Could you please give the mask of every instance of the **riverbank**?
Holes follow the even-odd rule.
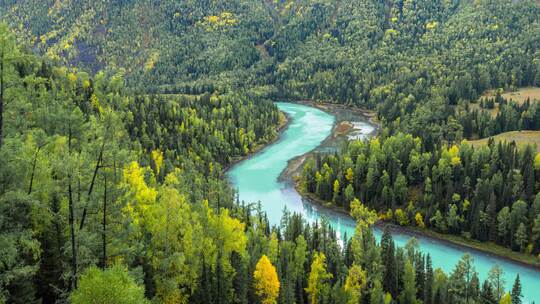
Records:
[[[422,236],[444,242],[450,245],[476,251],[485,254],[492,255],[529,267],[536,269],[540,269],[540,258],[533,255],[514,251],[510,249],[491,242],[483,242],[476,240],[470,239],[457,235],[445,234],[426,229],[421,229],[417,227],[401,226],[391,223],[379,222],[377,226],[391,225],[393,229],[412,236]],[[312,194],[305,191],[298,181],[298,176],[301,172],[305,161],[314,153],[312,151],[289,160],[287,167],[280,175],[279,180],[291,183],[297,192],[305,199],[309,202],[322,208],[348,216],[350,216],[347,211],[328,202],[321,200]],[[339,135],[343,135],[351,131],[350,128],[344,128],[342,123],[344,122],[343,117],[336,116],[347,107],[339,105],[309,101],[299,101],[298,103],[303,105],[312,106],[324,111],[336,117],[336,121],[333,128],[332,134],[320,146],[328,145],[328,141],[333,141]],[[351,109],[355,114],[359,114],[365,117],[369,111],[358,109]],[[368,135],[372,135],[377,131],[374,131]],[[375,130],[379,128],[377,124]]]
[[[316,108],[335,117],[335,121],[330,135],[314,150],[289,160],[287,167],[280,175],[278,179],[280,181],[290,182],[292,177],[301,172],[305,160],[317,151],[331,151],[338,148],[344,142],[349,140],[349,134],[361,132],[365,136],[372,136],[378,132],[380,128],[380,124],[376,120],[376,113],[368,110],[355,107],[351,109],[344,105],[306,100],[300,100],[298,101],[287,101],[289,102],[299,104]],[[369,132],[365,133],[358,126],[359,121],[366,122],[371,127]]]
[[[420,236],[433,239],[461,249],[465,248],[471,250],[484,254],[496,256],[512,262],[518,263],[526,267],[530,267],[537,270],[540,269],[540,258],[533,255],[514,251],[508,248],[504,247],[492,242],[483,242],[457,235],[439,233],[435,231],[412,226],[400,226],[394,223],[380,221],[375,225],[382,230],[384,226],[389,225],[392,231],[397,231],[403,234],[411,235],[411,237]],[[296,191],[307,201],[320,207],[325,208],[344,215],[350,216],[346,210],[340,207],[334,205],[330,202],[323,201],[312,194],[307,192],[297,180],[296,176],[290,176],[294,181]]]
[[[311,151],[321,151],[318,147],[327,137],[332,136],[331,131],[336,122],[336,118],[316,108],[295,104],[277,102],[279,109],[289,114],[290,121],[288,127],[279,140],[261,151],[256,155],[232,168],[226,173],[233,187],[238,190],[238,200],[246,202],[259,202],[271,225],[280,225],[284,210],[302,215],[306,221],[311,223],[325,219],[339,235],[353,235],[355,228],[355,223],[350,216],[345,216],[343,212],[335,212],[325,207],[320,207],[304,199],[295,189],[291,179],[287,182],[279,181],[278,177],[287,167],[293,165],[298,171],[305,158],[297,156],[304,155]],[[479,274],[480,280],[485,280],[492,266],[498,264],[504,269],[505,289],[511,290],[514,279],[519,274],[523,284],[524,296],[527,301],[539,299],[540,293],[535,287],[540,285],[540,270],[535,267],[515,262],[502,255],[498,255],[487,253],[462,246],[441,241],[434,236],[430,237],[417,235],[421,252],[432,254],[433,268],[441,268],[447,273],[452,273],[464,252],[469,252],[474,260],[475,267]],[[402,247],[406,245],[413,232],[397,226],[392,233],[396,246]],[[378,240],[381,236],[381,229],[374,227],[374,234]]]
[[[476,240],[470,239],[457,235],[439,233],[435,231],[427,229],[423,229],[418,227],[400,226],[393,223],[385,223],[383,222],[378,225],[391,225],[393,229],[397,230],[405,234],[422,236],[435,239],[457,247],[464,247],[481,253],[495,256],[519,264],[523,266],[532,268],[536,270],[540,269],[540,258],[533,255],[514,251],[510,249],[491,242],[483,242]]]
[[[291,100],[290,102],[296,103],[308,106],[314,107],[321,110],[334,115],[338,114],[343,111],[357,115],[360,115],[365,117],[369,123],[379,128],[380,126],[380,122],[377,117],[377,113],[371,110],[354,106],[349,106],[345,105],[326,102],[321,102],[310,100]]]
[[[287,113],[280,111],[280,116],[278,125],[276,129],[276,133],[271,140],[264,142],[260,143],[256,146],[246,155],[233,158],[229,164],[223,166],[223,172],[227,172],[231,168],[238,163],[251,157],[255,155],[262,150],[267,147],[271,145],[280,139],[283,132],[287,129],[289,122],[289,118]]]

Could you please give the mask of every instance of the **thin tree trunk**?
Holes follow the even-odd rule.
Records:
[[[69,182],[68,186],[69,198],[69,221],[71,237],[72,253],[72,288],[75,289],[77,288],[77,263],[76,242],[75,238],[74,219],[74,210],[72,193],[71,178],[70,173],[68,178]]]
[[[106,245],[107,213],[107,178],[105,175],[104,180],[104,189],[103,206],[103,210],[102,231],[102,268],[105,269],[107,260]]]
[[[29,185],[28,194],[30,195],[32,191],[33,185],[33,181],[34,179],[37,162],[37,158],[41,149],[46,145],[46,143],[41,145],[37,148],[37,149],[35,153],[32,165],[32,170]]]
[[[32,191],[33,181],[35,173],[36,166],[37,160],[38,155],[40,150],[40,148],[39,146],[34,156],[33,162],[32,165],[32,170],[29,184],[28,193],[30,195]]]
[[[2,44],[2,48],[0,51],[0,104],[0,148],[2,147],[3,141],[3,116],[4,96],[4,92],[5,88],[4,83],[4,61],[5,57],[4,50],[4,44]]]
[[[87,201],[84,208],[79,227],[80,231],[84,226],[85,221],[87,214],[88,201],[90,200],[90,196],[92,193],[94,187],[95,181],[97,174],[102,162],[105,144],[105,140],[104,140],[101,147],[99,156],[97,161],[96,164],[91,183],[87,195]]]
[[[68,176],[68,187],[69,209],[69,221],[71,238],[72,254],[72,277],[71,279],[72,289],[77,289],[77,254],[75,234],[74,219],[74,209],[73,194],[71,182],[71,171],[69,171]],[[68,146],[69,156],[71,156],[71,138],[72,140],[71,124],[69,127],[69,135]]]

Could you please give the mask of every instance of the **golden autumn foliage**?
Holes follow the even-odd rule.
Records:
[[[345,290],[351,294],[351,298],[349,302],[350,304],[357,303],[360,299],[362,290],[366,287],[367,283],[367,276],[366,271],[362,269],[362,267],[354,263],[349,270],[348,276],[347,276],[345,284]]]
[[[75,84],[76,83],[78,79],[77,75],[76,75],[73,73],[69,73],[68,76],[69,81],[73,84]]]
[[[348,182],[352,184],[352,183],[354,180],[354,175],[353,170],[352,168],[348,168],[346,172],[346,176],[345,177]]]
[[[409,221],[406,214],[405,213],[401,208],[397,208],[394,213],[395,219],[398,223],[399,225],[404,226],[408,225],[409,223]]]
[[[156,171],[156,175],[159,175],[163,164],[163,153],[159,150],[153,150],[151,153],[152,159],[154,162]]]
[[[377,214],[361,203],[358,199],[354,199],[351,203],[351,214],[361,228],[368,228],[376,222],[378,218]]]
[[[540,170],[540,153],[536,154],[536,155],[534,159],[534,167],[536,170]]]
[[[444,154],[445,158],[449,159],[451,165],[453,166],[457,166],[461,164],[461,159],[459,155],[460,151],[459,147],[457,145],[453,145],[451,148],[446,151],[443,151],[443,156]]]
[[[236,19],[232,13],[228,12],[222,12],[221,14],[217,15],[212,15],[204,17],[202,24],[206,27],[207,30],[215,30],[221,28],[233,26],[237,25],[239,23],[238,19]]]
[[[313,261],[311,265],[311,270],[308,279],[308,287],[305,289],[309,296],[311,304],[315,304],[319,303],[319,296],[328,286],[327,280],[331,279],[333,276],[327,272],[326,267],[326,256],[322,253],[315,253]]]
[[[253,275],[256,293],[261,299],[261,303],[266,304],[273,304],[277,303],[277,298],[279,295],[280,284],[275,267],[271,263],[267,256],[263,255],[259,260],[257,264]]]
[[[333,192],[335,193],[339,193],[340,189],[340,185],[338,180],[336,179],[334,182],[333,188]]]
[[[103,108],[100,103],[96,95],[94,94],[92,94],[90,98],[90,102],[93,108],[98,111],[98,113],[102,114],[103,112]]]
[[[207,202],[205,202],[207,213],[208,229],[206,232],[211,238],[213,243],[212,248],[207,248],[206,251],[216,251],[218,246],[224,259],[228,258],[233,251],[242,254],[246,251],[247,238],[244,232],[245,228],[245,224],[234,218],[229,215],[229,210],[225,209],[221,210],[218,215],[212,208],[207,207]]]
[[[438,24],[438,22],[434,21],[430,21],[432,22],[428,22],[426,25],[426,29],[428,30],[432,30],[436,28],[437,28]]]
[[[418,212],[417,214],[416,212],[415,219],[416,223],[418,227],[423,228],[425,228],[425,225],[422,214]]]
[[[512,302],[511,296],[510,293],[505,293],[507,294],[504,294],[501,298],[499,302],[499,304],[511,304]]]
[[[138,224],[147,208],[156,202],[158,193],[156,189],[148,186],[144,178],[145,169],[141,168],[137,162],[131,162],[124,170],[122,186],[127,190],[128,197],[128,201],[123,211],[125,215],[129,216],[135,224]]]

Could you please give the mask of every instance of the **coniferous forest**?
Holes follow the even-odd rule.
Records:
[[[512,131],[540,131],[540,97],[515,100],[505,93],[540,87],[540,2],[533,0],[163,0],[26,0],[0,0],[0,303],[312,303],[427,304],[444,303],[524,303],[521,278],[505,283],[503,269],[495,264],[487,275],[476,272],[472,256],[465,254],[450,272],[436,267],[414,237],[403,247],[395,245],[390,226],[399,226],[482,242],[533,259],[540,259],[540,150],[534,137],[526,144],[488,138]],[[305,100],[370,110],[380,128],[371,139],[350,141],[335,151],[309,154],[296,181],[299,192],[328,207],[350,214],[357,224],[353,235],[341,236],[326,219],[310,223],[299,214],[284,210],[279,225],[272,224],[258,202],[242,202],[225,174],[231,166],[278,139],[288,120],[273,102]],[[371,227],[385,227],[379,241]]]

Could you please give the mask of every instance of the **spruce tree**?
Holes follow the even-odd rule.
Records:
[[[394,242],[389,228],[390,227],[386,226],[383,233],[381,240],[381,260],[384,266],[383,277],[383,286],[385,290],[391,293],[394,298],[397,294],[396,265],[395,256],[394,252],[395,248]]]
[[[521,304],[523,295],[522,294],[522,288],[520,280],[519,274],[517,274],[512,290],[511,295],[512,304]]]
[[[488,280],[485,280],[483,284],[482,289],[480,295],[480,303],[487,304],[497,304],[497,301],[495,293],[493,289],[493,287]]]
[[[432,302],[433,296],[432,292],[433,288],[433,282],[434,282],[432,262],[430,255],[428,254],[426,258],[426,271],[425,280],[424,299],[424,303],[427,304],[431,304]]]

